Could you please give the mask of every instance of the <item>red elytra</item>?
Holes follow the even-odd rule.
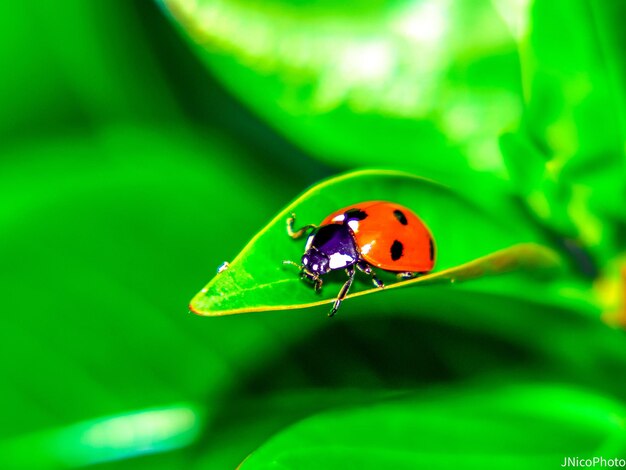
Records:
[[[397,203],[382,201],[369,201],[345,207],[334,212],[328,216],[321,222],[322,226],[334,223],[346,223],[352,231],[362,258],[371,265],[388,271],[425,273],[433,270],[435,258],[435,248],[433,238],[429,230],[419,217],[409,209]]]

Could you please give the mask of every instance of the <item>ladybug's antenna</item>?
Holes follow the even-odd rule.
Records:
[[[283,265],[292,265],[298,268],[299,271],[301,271],[303,270],[303,266],[296,263],[290,260],[284,260],[283,263]]]

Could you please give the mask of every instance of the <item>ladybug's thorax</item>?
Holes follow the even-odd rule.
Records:
[[[341,224],[329,224],[320,227],[309,236],[305,248],[306,250],[302,258],[302,264],[305,270],[310,273],[320,275],[324,274],[331,270],[342,269],[354,264],[359,260],[359,254],[355,240],[352,232],[348,226]]]

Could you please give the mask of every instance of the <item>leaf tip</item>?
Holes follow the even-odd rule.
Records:
[[[188,306],[189,312],[190,313],[198,315],[206,315],[196,307],[193,302],[190,302]]]
[[[207,316],[211,314],[203,305],[203,300],[208,289],[205,287],[193,297],[188,306],[190,313],[202,316]]]

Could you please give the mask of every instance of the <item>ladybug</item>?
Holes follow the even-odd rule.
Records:
[[[398,279],[409,279],[433,270],[435,260],[435,248],[433,238],[429,230],[416,214],[407,208],[399,204],[383,201],[371,201],[348,206],[330,214],[318,226],[310,224],[294,231],[295,214],[291,214],[287,221],[287,233],[293,239],[298,239],[309,232],[300,266],[291,260],[283,263],[298,266],[302,278],[312,283],[316,292],[320,290],[323,283],[321,276],[333,270],[345,269],[348,278],[341,289],[328,316],[334,316],[351,287],[357,269],[370,276],[374,285],[380,288],[384,287],[383,282],[375,274],[373,267],[397,273]]]

